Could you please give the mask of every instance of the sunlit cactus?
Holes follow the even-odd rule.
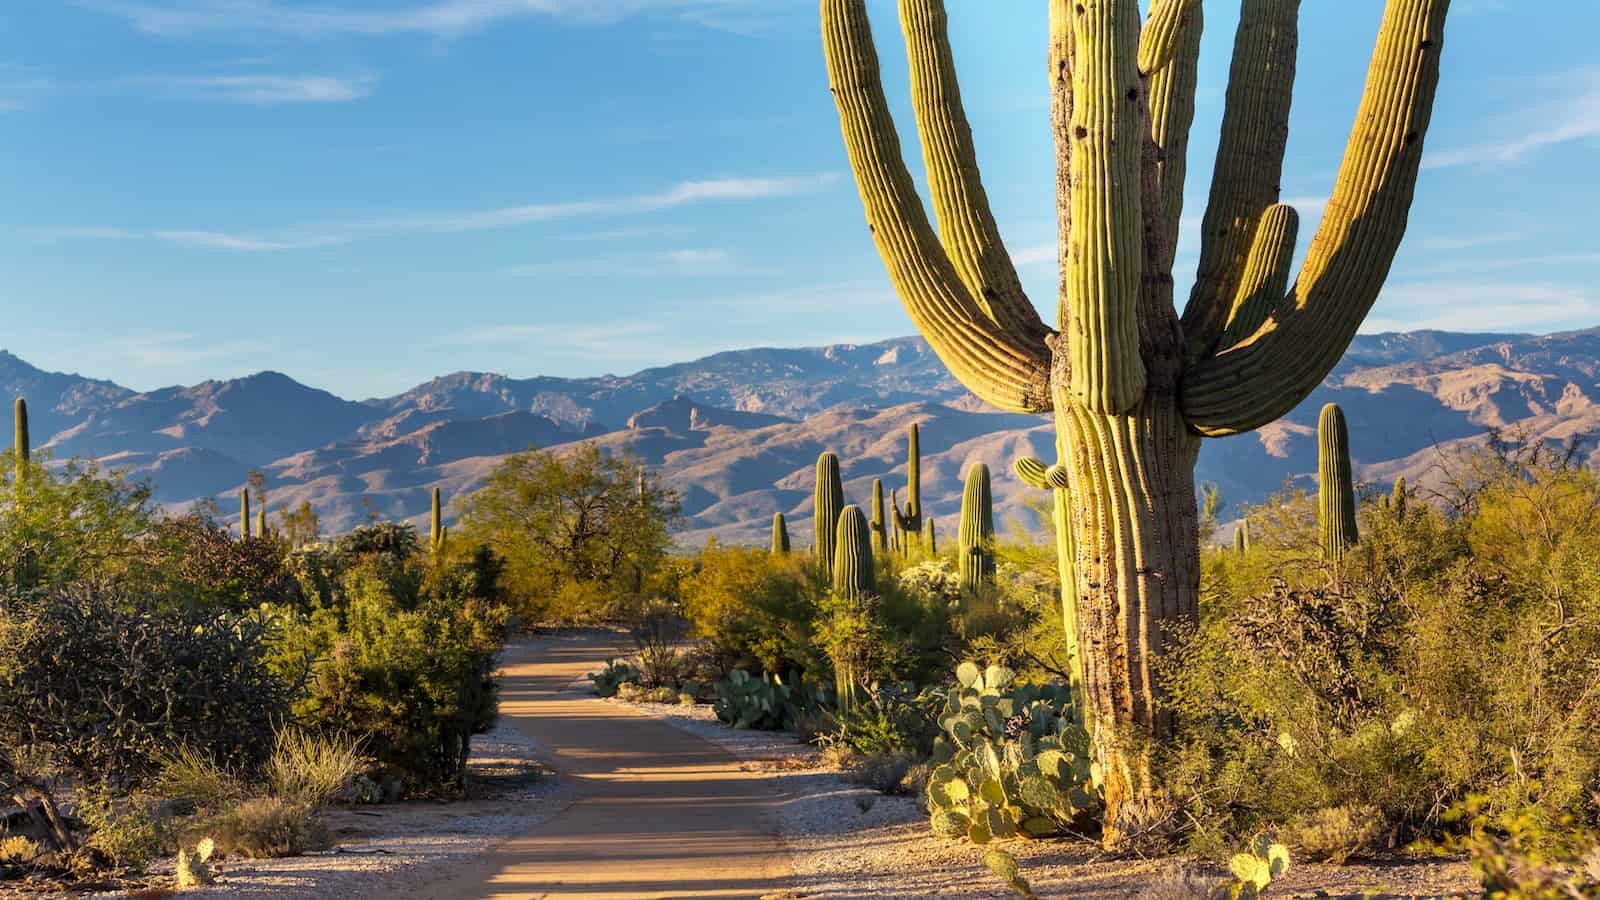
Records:
[[[836,526],[835,553],[832,571],[832,586],[835,595],[848,599],[858,599],[876,594],[875,573],[872,552],[872,541],[866,518],[858,506],[851,504],[842,510]]]
[[[824,570],[831,573],[834,560],[835,530],[844,502],[840,468],[837,456],[831,452],[824,452],[818,457],[814,495],[814,528],[815,550],[819,561]]]
[[[256,535],[262,538],[266,538],[270,537],[270,533],[267,510],[264,504],[256,513],[256,526],[255,531]]]
[[[922,530],[922,510],[920,486],[920,428],[916,422],[908,427],[907,496],[907,500],[903,510],[896,504],[893,514],[902,532],[911,535],[919,534]]]
[[[1323,406],[1318,428],[1319,462],[1319,517],[1321,544],[1325,557],[1334,564],[1342,560],[1347,549],[1357,542],[1356,501],[1346,421],[1341,409],[1334,403]]]
[[[937,555],[937,532],[934,519],[930,516],[925,518],[924,523],[923,544],[925,551],[930,558]]]
[[[971,590],[993,582],[996,566],[994,550],[994,526],[990,474],[987,466],[980,463],[969,470],[965,484],[961,509],[959,535],[959,578],[962,589]]]
[[[447,537],[446,527],[443,523],[442,495],[440,489],[435,487],[431,492],[430,529],[430,547],[434,553],[441,552],[444,548]],[[641,473],[640,485],[642,490],[643,482]]]
[[[889,548],[889,530],[888,523],[885,513],[885,502],[882,479],[874,479],[872,485],[872,516],[869,522],[875,551],[881,555],[887,555]]]
[[[1243,519],[1239,524],[1234,533],[1234,550],[1241,555],[1248,553],[1250,546],[1250,532],[1248,519]]]
[[[772,526],[770,552],[776,555],[787,555],[790,551],[790,541],[784,515],[780,512],[773,515]]]
[[[943,0],[900,0],[911,96],[930,193],[926,207],[901,153],[863,0],[819,0],[828,80],[871,236],[910,318],[953,374],[978,397],[1005,411],[1055,414],[1058,458],[1072,485],[1057,551],[1073,557],[1074,603],[1084,654],[1085,702],[1106,795],[1106,844],[1169,820],[1152,767],[1155,751],[1175,725],[1156,678],[1168,637],[1198,617],[1200,536],[1193,477],[1200,437],[1244,433],[1277,419],[1305,398],[1336,364],[1376,299],[1405,230],[1432,110],[1449,0],[1386,0],[1364,92],[1331,197],[1297,276],[1290,274],[1297,217],[1279,202],[1298,42],[1298,0],[1242,0],[1209,200],[1202,216],[1196,278],[1180,317],[1175,305],[1173,270],[1196,93],[1203,13],[1197,0],[1155,0],[1143,28],[1139,0],[1048,0],[1047,52],[1056,166],[1060,274],[1056,329],[1047,328],[1022,288],[986,196],[956,73]]]
[[[14,443],[13,447],[16,478],[18,484],[25,478],[31,455],[31,447],[27,405],[24,398],[17,397],[14,404]]]
[[[240,491],[240,518],[241,538],[246,539],[251,538],[251,511],[249,493],[247,488]]]

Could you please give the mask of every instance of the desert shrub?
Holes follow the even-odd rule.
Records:
[[[332,846],[332,837],[309,805],[275,797],[249,799],[200,826],[198,831],[213,838],[218,849],[227,854],[256,859],[290,857]]]
[[[1321,809],[1302,816],[1295,820],[1285,832],[1285,838],[1299,853],[1310,859],[1342,864],[1351,857],[1362,855],[1378,847],[1384,827],[1381,811],[1373,808],[1356,808],[1341,806]]]
[[[690,662],[687,655],[679,645],[688,631],[688,624],[680,614],[674,603],[664,598],[640,598],[631,604],[625,618],[628,631],[637,648],[636,660],[643,684],[652,687],[672,687],[690,674]]]
[[[1216,852],[1260,828],[1296,828],[1335,808],[1375,809],[1379,835],[1363,848],[1396,846],[1449,832],[1444,812],[1468,793],[1482,796],[1493,815],[1524,815],[1543,825],[1530,840],[1558,831],[1557,822],[1588,829],[1600,822],[1600,636],[1600,485],[1567,454],[1539,444],[1500,444],[1483,453],[1447,461],[1448,480],[1437,504],[1364,504],[1361,540],[1337,571],[1255,524],[1251,535],[1268,535],[1241,558],[1230,551],[1207,554],[1201,622],[1163,672],[1183,732],[1160,768],[1183,809],[1191,848]],[[1307,515],[1298,497],[1260,511],[1303,532]]]
[[[1432,848],[1449,853],[1465,852],[1471,869],[1481,882],[1485,896],[1493,898],[1584,898],[1600,896],[1600,834],[1589,828],[1575,827],[1572,821],[1561,822],[1554,830],[1527,811],[1494,814],[1485,795],[1469,795],[1448,812],[1446,818],[1462,831]]]
[[[192,514],[159,521],[147,546],[147,556],[159,577],[158,590],[168,604],[204,609],[251,610],[262,604],[294,604],[300,602],[301,587],[287,563],[287,544],[260,535],[246,540],[235,539],[224,526],[207,516]]]
[[[639,703],[673,704],[679,702],[680,694],[676,688],[669,686],[660,686],[652,688],[648,688],[628,683],[624,683],[619,686],[616,696],[625,701]]]
[[[862,757],[852,770],[843,775],[846,782],[873,789],[881,794],[892,795],[906,793],[906,777],[915,764],[915,759],[909,752],[900,752],[868,754]]]
[[[337,734],[320,734],[296,728],[283,728],[278,732],[274,749],[265,769],[272,796],[318,808],[347,793],[364,766],[360,741]]]
[[[190,812],[211,812],[219,810],[241,799],[246,791],[243,780],[234,772],[218,764],[211,755],[186,746],[161,756],[156,776],[149,785],[149,791],[154,796],[179,802]]]
[[[626,661],[607,659],[604,667],[600,672],[590,673],[586,676],[591,682],[594,693],[601,697],[616,696],[623,685],[639,685],[642,680],[642,675],[637,667]]]
[[[142,598],[127,597],[114,589],[85,585],[50,591],[0,594],[0,676],[0,746],[29,746],[35,752],[49,754],[85,783],[128,786],[153,773],[164,753],[182,745],[197,748],[225,765],[247,767],[259,762],[271,744],[272,729],[288,712],[289,692],[267,666],[269,629],[252,618],[220,613],[150,611]]]
[[[911,684],[877,684],[862,695],[860,702],[835,712],[837,728],[830,736],[831,740],[847,744],[862,754],[877,756],[903,753],[925,760],[931,753],[939,730],[937,715],[944,701],[942,692],[927,690],[919,691]]]
[[[700,552],[692,569],[680,582],[682,606],[695,634],[709,644],[724,672],[743,667],[771,673],[805,670],[817,663],[817,654],[812,642],[818,592],[815,574],[800,555],[776,555],[761,550],[736,547],[717,547]]]
[[[114,866],[131,868],[140,866],[157,856],[171,851],[174,844],[174,834],[166,821],[159,817],[155,802],[143,796],[118,799],[104,793],[90,792],[81,798],[76,813],[88,832],[87,846],[100,854]]]
[[[0,590],[52,589],[75,583],[115,580],[133,585],[147,583],[148,565],[142,546],[155,528],[158,516],[149,484],[130,480],[120,472],[103,472],[94,464],[72,460],[57,468],[31,464],[19,482],[8,465],[0,475]]]

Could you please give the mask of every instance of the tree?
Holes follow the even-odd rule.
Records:
[[[292,509],[284,509],[279,511],[279,523],[285,539],[291,547],[297,548],[318,541],[320,537],[320,519],[308,501],[302,500],[298,506]]]
[[[1154,672],[1171,636],[1198,615],[1198,520],[1193,474],[1201,437],[1247,432],[1278,418],[1309,394],[1339,359],[1377,296],[1404,232],[1433,103],[1448,0],[1388,0],[1359,111],[1333,194],[1295,286],[1287,290],[1297,224],[1296,211],[1277,202],[1293,83],[1299,0],[1243,0],[1210,200],[1204,216],[1197,278],[1181,318],[1174,305],[1172,271],[1195,94],[1202,15],[1199,0],[1156,0],[1141,34],[1139,0],[1049,0],[1048,56],[1056,153],[1061,275],[1057,330],[1046,327],[1023,290],[987,203],[956,78],[943,0],[900,0],[900,15],[910,63],[912,96],[939,232],[932,228],[904,159],[883,89],[864,0],[820,0],[828,78],[872,236],[909,315],[949,369],[975,394],[1005,411],[1055,414],[1063,526],[1056,536],[1062,561],[1065,626],[1074,651],[1106,800],[1105,841],[1114,845],[1163,817],[1151,767],[1153,745],[1173,729]]]
[[[141,544],[154,530],[158,515],[148,483],[128,480],[121,472],[104,473],[92,463],[72,461],[57,469],[32,464],[0,484],[0,584],[24,589],[64,586],[78,582],[124,578],[142,566]]]
[[[568,452],[532,450],[510,456],[493,471],[481,488],[461,499],[460,524],[464,545],[487,545],[505,560],[511,591],[543,613],[553,595],[574,588],[614,596],[634,591],[645,575],[655,570],[670,546],[670,530],[681,512],[678,494],[650,478],[640,480],[643,465],[630,457],[605,454],[590,441]]]

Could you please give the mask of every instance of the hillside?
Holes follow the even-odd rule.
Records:
[[[160,500],[176,508],[209,495],[226,511],[252,467],[267,473],[271,508],[310,501],[330,531],[352,528],[370,513],[421,521],[433,486],[456,498],[469,490],[506,455],[529,446],[560,446],[591,438],[613,452],[632,451],[683,493],[688,522],[682,540],[763,541],[773,511],[809,521],[811,466],[824,448],[840,453],[849,496],[866,500],[875,476],[893,488],[904,484],[906,426],[922,423],[925,503],[935,518],[949,520],[958,512],[962,473],[970,463],[985,461],[997,472],[996,500],[1002,516],[1036,528],[1026,489],[1004,474],[1017,454],[1052,455],[1054,439],[1049,420],[994,412],[962,390],[920,338],[903,338],[865,345],[734,351],[630,375],[575,379],[463,373],[441,376],[394,397],[350,402],[275,372],[141,393],[107,382],[39,370],[0,351],[0,391],[30,400],[35,445],[61,458],[84,455],[153,480]],[[1321,404],[1335,400],[1347,410],[1359,477],[1380,484],[1400,475],[1425,482],[1443,450],[1482,441],[1487,428],[1520,429],[1556,441],[1600,430],[1600,328],[1545,336],[1427,332],[1362,336],[1320,388],[1289,416],[1254,434],[1205,443],[1197,472],[1235,505],[1260,501],[1291,478],[1309,484],[1316,467],[1315,420]]]

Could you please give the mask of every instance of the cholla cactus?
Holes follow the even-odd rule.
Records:
[[[989,469],[981,462],[970,469],[966,480],[961,510],[959,537],[959,568],[963,587],[969,591],[993,581],[995,569],[993,511]]]
[[[783,513],[774,513],[772,524],[771,545],[770,550],[775,555],[787,555],[790,551],[790,542]]]
[[[1327,560],[1338,564],[1343,558],[1346,550],[1358,540],[1356,517],[1356,502],[1346,422],[1341,409],[1334,403],[1323,406],[1318,427],[1319,461],[1319,518],[1322,549]]]
[[[1298,37],[1298,0],[1242,0],[1210,198],[1203,216],[1197,276],[1181,318],[1174,305],[1172,272],[1194,108],[1203,15],[1198,0],[1155,0],[1142,31],[1139,0],[1049,0],[1048,50],[1061,263],[1057,329],[1047,328],[1021,287],[985,195],[957,80],[943,0],[900,0],[911,88],[937,231],[917,193],[882,86],[865,0],[821,0],[821,28],[830,86],[873,240],[911,318],[948,368],[977,396],[1007,411],[1055,414],[1058,461],[1071,475],[1070,536],[1058,535],[1059,552],[1073,556],[1079,638],[1085,648],[1085,681],[1097,757],[1106,770],[1107,845],[1164,817],[1151,766],[1154,750],[1173,727],[1154,674],[1171,633],[1198,617],[1199,539],[1193,476],[1200,438],[1247,432],[1275,420],[1307,396],[1336,364],[1377,297],[1403,235],[1430,119],[1449,0],[1387,0],[1365,89],[1331,198],[1298,277],[1288,278],[1296,218],[1279,200]]]
[[[31,454],[31,448],[27,405],[24,398],[17,397],[14,404],[14,447],[16,480],[20,483],[25,477]]]
[[[819,457],[816,468],[816,479],[814,491],[814,529],[815,551],[823,569],[831,574],[834,559],[835,539],[835,530],[844,501],[838,456],[831,452],[824,452]]]

